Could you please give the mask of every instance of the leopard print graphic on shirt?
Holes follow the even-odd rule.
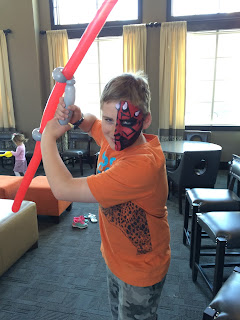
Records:
[[[109,222],[113,224],[122,231],[125,235],[137,249],[137,254],[145,254],[152,251],[151,237],[146,216],[146,212],[135,204],[130,201],[125,203],[113,206],[108,208],[103,208],[101,205],[101,210]]]

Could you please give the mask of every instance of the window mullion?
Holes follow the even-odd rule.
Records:
[[[211,112],[211,124],[213,124],[214,105],[215,97],[215,92],[216,80],[216,76],[217,60],[218,45],[218,41],[219,31],[217,31],[216,34],[216,44],[215,53],[214,70],[213,87],[212,101]]]
[[[99,94],[99,98],[101,95],[101,70],[100,59],[101,61],[100,54],[100,41],[101,40],[97,39],[97,48],[98,64],[98,82]]]

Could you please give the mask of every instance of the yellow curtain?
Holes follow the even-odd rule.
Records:
[[[68,38],[67,31],[65,30],[55,30],[53,31],[48,31],[46,32],[47,36],[48,48],[49,57],[50,79],[51,88],[53,88],[55,82],[52,77],[52,71],[57,67],[65,67],[66,63],[67,63],[69,58],[68,49]]]
[[[146,72],[146,55],[147,41],[147,37],[146,24],[141,24],[137,25],[133,25],[123,26],[123,72],[135,72],[141,70]]]
[[[9,69],[9,63],[8,58],[6,38],[4,33],[3,30],[0,30],[0,127],[1,129],[10,128],[15,128],[15,121],[13,105],[11,85]]]
[[[185,22],[167,22],[161,24],[160,37],[160,50],[159,73],[159,134],[160,140],[182,140],[185,127],[185,122],[184,118],[185,114],[186,67],[186,45],[187,23]]]
[[[55,81],[52,77],[52,71],[57,67],[64,67],[67,63],[69,58],[68,47],[68,35],[66,30],[55,30],[53,31],[48,31],[46,32],[47,36],[48,47],[49,59],[50,77],[50,81],[51,89],[55,86]],[[68,135],[66,132],[59,140],[57,143],[59,151],[62,152],[68,149]]]

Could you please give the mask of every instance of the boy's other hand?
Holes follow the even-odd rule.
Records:
[[[56,117],[48,121],[43,132],[44,137],[45,136],[48,136],[48,138],[52,137],[56,140],[62,136],[65,132],[71,129],[70,125],[69,124],[63,125],[61,125]]]

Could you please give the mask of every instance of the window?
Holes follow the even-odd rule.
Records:
[[[186,81],[186,99],[185,122],[186,126],[229,126],[240,125],[240,109],[238,106],[240,81],[237,76],[240,68],[240,62],[238,58],[240,51],[240,0],[201,0],[195,1],[189,0],[167,0],[167,21],[183,20],[187,21],[187,27],[188,31],[187,38]]]
[[[175,17],[180,16],[203,15],[209,14],[228,13],[240,12],[240,1],[238,0],[202,0],[198,1],[188,0],[171,0],[171,16]]]
[[[83,113],[90,112],[100,118],[100,96],[106,83],[113,77],[122,73],[123,71],[123,42],[122,37],[103,37],[95,40],[89,49],[74,75],[76,82],[75,86],[76,90],[76,95],[75,104],[81,107]],[[78,45],[79,39],[69,39],[69,55],[70,57]]]
[[[83,24],[89,23],[93,18],[95,16],[96,12],[101,6],[104,1],[102,0],[67,0],[53,0],[54,14],[54,24],[57,25]],[[117,2],[112,11],[106,21],[119,21],[134,20],[138,20],[138,0],[121,0]]]
[[[90,23],[94,17],[97,11],[101,6],[104,0],[58,0],[49,0],[50,5],[51,19],[52,29],[56,29],[67,28],[68,30],[72,30],[70,34],[72,38],[77,36],[73,35],[72,34],[74,28],[76,34],[76,28],[82,34],[88,23]],[[121,27],[126,24],[141,23],[142,19],[142,0],[119,0],[113,8],[108,17],[102,31],[103,36],[105,36],[104,32],[106,32],[107,37],[109,35],[106,30],[107,28],[111,27],[112,31],[107,30],[113,36],[117,31],[119,36],[122,30]],[[78,34],[78,37],[81,37],[81,34]]]
[[[142,0],[119,0],[109,15],[105,24],[98,37],[93,43],[89,49],[74,75],[76,82],[75,86],[76,90],[76,96],[75,103],[80,106],[85,113],[90,112],[94,114],[98,117],[100,116],[100,96],[105,85],[111,78],[123,72],[123,50],[122,29],[123,25],[142,22]],[[104,0],[49,0],[52,29],[67,29],[69,41],[69,56],[71,56],[78,44],[80,39],[88,24],[91,22]]]
[[[239,76],[240,72],[240,30],[217,31],[192,33],[188,33],[187,38],[186,95],[186,108],[185,121],[186,125],[240,125],[240,110],[239,106],[240,96],[240,80]]]

